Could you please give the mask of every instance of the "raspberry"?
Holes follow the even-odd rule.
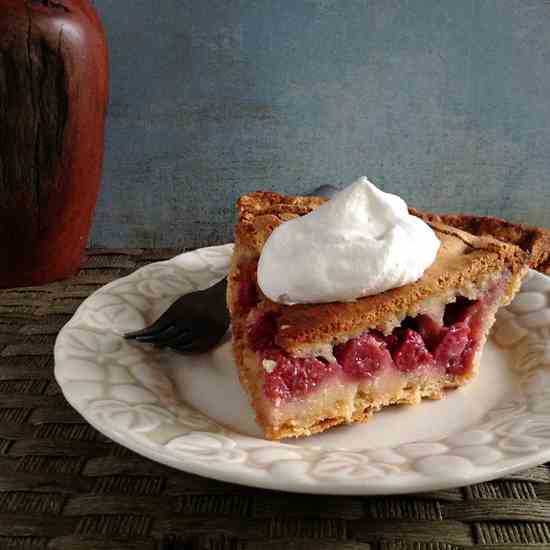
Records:
[[[371,332],[366,332],[358,337],[354,338],[343,344],[336,346],[334,353],[337,360],[347,375],[354,379],[368,378],[385,366],[389,366],[393,363],[389,352],[386,343],[383,338]]]
[[[275,402],[284,401],[301,397],[317,388],[325,379],[335,372],[337,365],[333,363],[326,363],[314,358],[298,358],[289,356],[282,351],[271,351],[265,354],[265,358],[276,362],[276,366],[270,373],[266,373],[265,379],[264,392],[266,396]]]
[[[435,363],[433,357],[427,349],[423,339],[419,333],[411,329],[396,329],[398,339],[398,343],[393,345],[392,356],[396,366],[400,370],[404,372],[410,372],[422,366],[431,366]]]
[[[465,322],[459,322],[448,328],[444,329],[445,332],[443,337],[437,346],[434,353],[434,358],[437,365],[445,369],[449,372],[457,375],[464,368],[463,354],[469,341],[469,336],[470,332],[469,328]]]
[[[267,376],[264,386],[264,392],[266,396],[276,404],[288,401],[291,397],[291,393],[281,376],[272,373],[271,375]]]

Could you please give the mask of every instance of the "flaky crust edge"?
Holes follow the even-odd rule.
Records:
[[[550,275],[550,229],[513,223],[497,217],[459,214],[433,214],[410,208],[410,212],[427,222],[433,222],[442,223],[465,231],[478,236],[491,236],[499,240],[518,246],[528,254],[528,262],[530,267],[543,273]]]

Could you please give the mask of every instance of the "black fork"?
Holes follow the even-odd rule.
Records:
[[[126,338],[145,343],[150,343],[160,348],[169,347],[181,352],[204,352],[216,345],[224,336],[229,326],[229,316],[225,303],[227,280],[225,278],[209,288],[181,296],[165,311],[157,321],[144,329],[126,334]]]

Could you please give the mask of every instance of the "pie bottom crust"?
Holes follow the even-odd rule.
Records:
[[[243,327],[234,327],[233,344],[241,382],[246,389],[256,413],[256,418],[266,438],[276,440],[292,437],[300,437],[322,432],[336,425],[357,422],[365,422],[376,412],[387,406],[397,404],[415,404],[426,398],[435,400],[444,398],[446,389],[461,387],[475,377],[479,368],[479,361],[490,329],[494,322],[497,310],[503,305],[508,304],[521,285],[522,273],[517,273],[512,275],[500,298],[485,309],[479,344],[468,372],[461,375],[452,375],[434,372],[419,375],[414,373],[396,376],[394,380],[384,379],[383,388],[375,391],[365,391],[352,383],[335,384],[330,381],[314,392],[302,399],[289,402],[277,407],[263,395],[263,372],[256,353],[248,347]],[[303,412],[304,408],[308,409],[307,414]]]

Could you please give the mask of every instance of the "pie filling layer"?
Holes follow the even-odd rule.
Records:
[[[467,374],[472,370],[474,357],[480,347],[486,328],[486,319],[494,313],[504,291],[508,277],[504,276],[474,300],[459,295],[454,302],[446,304],[442,315],[438,315],[439,319],[425,314],[405,318],[388,336],[377,330],[369,330],[333,347],[332,358],[320,357],[299,357],[291,355],[273,343],[277,328],[275,314],[266,314],[249,325],[247,337],[250,347],[254,350],[264,371],[263,395],[275,406],[303,399],[327,384],[333,382],[365,385],[392,374],[417,377],[432,376],[450,378]]]

